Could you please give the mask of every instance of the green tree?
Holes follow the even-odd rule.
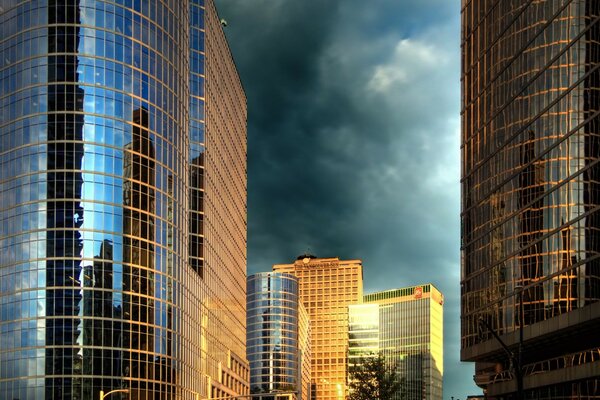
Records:
[[[358,365],[351,367],[350,372],[349,395],[347,400],[382,400],[405,399],[405,389],[404,380],[399,377],[397,373],[397,367],[394,365],[388,365],[383,355],[379,355],[360,359]]]

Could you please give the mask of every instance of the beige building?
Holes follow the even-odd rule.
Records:
[[[298,398],[301,400],[311,400],[311,325],[309,316],[303,304],[299,301],[298,314],[298,322],[299,320],[298,333],[299,361],[299,379]]]
[[[300,298],[308,313],[311,325],[311,343],[312,357],[311,376],[312,400],[343,400],[347,393],[346,379],[348,367],[347,363],[348,341],[348,306],[361,302],[363,293],[363,277],[361,260],[341,260],[337,258],[317,258],[312,255],[301,256],[292,264],[277,264],[273,266],[273,270],[279,272],[288,272],[297,276],[299,281]]]
[[[203,398],[233,396],[249,393],[249,369],[246,357],[246,245],[247,241],[246,208],[246,161],[247,143],[246,120],[247,116],[246,99],[214,2],[191,0],[191,7],[191,90],[190,130],[189,263],[194,273],[187,277],[190,288],[189,323],[186,332],[199,347],[184,352],[200,381],[192,384],[193,390]]]
[[[204,280],[207,292],[209,320],[208,343],[209,364],[207,372],[211,379],[212,397],[232,396],[249,393],[249,369],[246,358],[246,297],[247,213],[246,202],[247,184],[246,165],[247,143],[246,122],[247,118],[246,97],[216,11],[213,1],[206,1],[205,25],[206,29],[206,119],[204,201]]]

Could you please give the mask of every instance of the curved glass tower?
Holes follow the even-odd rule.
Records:
[[[600,3],[595,0],[528,1],[514,0],[491,2],[462,0],[462,281],[462,359],[478,362],[476,380],[492,397],[509,398],[518,396],[518,370],[513,369],[490,331],[498,333],[515,352],[522,346],[522,367],[526,398],[588,398],[599,386],[598,378],[589,379],[581,372],[595,360],[599,345],[596,333],[600,316],[600,139]]]
[[[224,310],[236,310],[231,329],[243,333],[244,290],[239,289],[226,299],[209,298],[215,285],[203,282],[202,198],[204,141],[204,1],[156,0],[44,0],[36,1],[0,1],[0,233],[0,399],[97,399],[100,393],[122,388],[124,397],[134,399],[192,399],[197,392],[206,397],[211,379],[218,382],[217,365],[227,365],[236,372],[238,393],[248,387],[242,333],[221,339],[214,332]],[[239,145],[241,155],[233,165],[245,172],[245,101],[235,69],[228,66],[227,82],[235,89],[235,113],[238,125],[228,143]],[[230,287],[242,288],[245,275],[245,217],[236,210],[235,223],[242,227],[231,245],[236,247],[235,273],[225,282]],[[230,55],[219,24],[211,24],[220,47],[213,52]],[[245,210],[245,174],[240,177],[236,205]],[[209,268],[212,283],[221,264],[218,259]],[[218,21],[213,3],[207,0],[212,20]],[[211,353],[212,343],[219,343],[218,352]],[[217,154],[226,145],[212,145]],[[240,305],[228,308],[226,301]],[[227,211],[220,218],[229,219]]]
[[[302,343],[298,340],[309,340],[305,332],[299,332],[300,327],[300,311],[298,279],[294,275],[287,273],[276,273],[266,272],[249,276],[247,280],[247,356],[250,363],[250,385],[252,393],[265,393],[294,390],[299,392],[298,398],[309,399],[310,392],[302,394],[306,389],[302,383],[302,363],[308,361],[306,357],[310,358],[310,354],[301,354]]]

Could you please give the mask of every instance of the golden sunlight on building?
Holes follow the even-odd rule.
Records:
[[[346,380],[348,367],[347,361],[348,341],[348,305],[362,302],[363,286],[362,264],[361,260],[341,260],[337,258],[319,258],[309,255],[302,255],[292,264],[277,264],[272,267],[274,271],[291,273],[297,276],[299,283],[300,298],[308,313],[311,325],[312,366],[311,373],[312,398],[320,400],[343,400],[347,392]]]

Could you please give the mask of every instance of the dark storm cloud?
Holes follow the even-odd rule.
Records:
[[[476,392],[471,383],[472,366],[458,367],[459,340],[459,57],[459,1],[435,0],[374,1],[217,0],[220,16],[229,22],[226,31],[248,98],[249,165],[248,254],[249,273],[271,269],[271,264],[291,261],[308,248],[316,255],[363,259],[366,291],[386,289],[431,282],[445,294],[445,394],[460,397]]]

